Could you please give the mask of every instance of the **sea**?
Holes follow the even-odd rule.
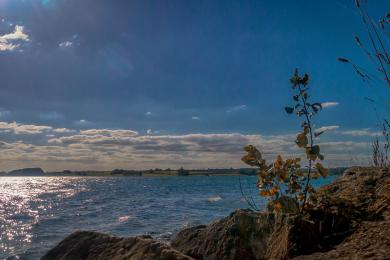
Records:
[[[184,228],[207,223],[226,216],[237,208],[249,208],[248,201],[255,203],[258,209],[263,209],[266,201],[257,195],[255,184],[256,176],[168,176],[166,177],[0,177],[0,259],[38,259],[68,235],[75,231],[82,230],[91,230],[108,233],[120,236],[132,236],[144,234],[148,234],[159,240],[168,241],[179,231]],[[314,182],[314,186],[320,186],[330,182],[336,177],[329,177],[325,179],[319,179]]]

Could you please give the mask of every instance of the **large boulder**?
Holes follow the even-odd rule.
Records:
[[[79,260],[88,259],[92,260],[119,259],[132,259],[136,260],[140,259],[151,260],[189,260],[193,259],[173,249],[167,244],[153,240],[150,236],[142,236],[126,238],[110,236],[110,235],[95,232],[83,231],[72,233],[55,247],[48,252],[40,259],[45,260]]]
[[[291,214],[281,214],[277,215],[268,213],[260,213],[241,209],[234,212],[227,217],[214,222],[207,226],[198,226],[183,230],[178,234],[171,244],[177,250],[197,259],[274,259],[282,259],[305,253],[309,253],[318,250],[319,239],[316,235],[315,225],[310,222]]]

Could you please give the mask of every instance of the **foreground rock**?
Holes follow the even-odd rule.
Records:
[[[316,195],[311,198],[309,209],[303,217],[286,213],[276,215],[271,213],[259,213],[248,210],[237,210],[225,218],[214,222],[206,226],[198,226],[182,230],[172,242],[171,246],[158,242],[147,236],[130,238],[120,238],[92,232],[77,232],[67,238],[56,247],[47,253],[43,259],[249,259],[359,259],[363,258],[374,259],[390,259],[390,174],[388,170],[381,170],[373,168],[351,168],[333,183],[319,189]]]
[[[115,237],[105,234],[94,232],[81,231],[83,232],[75,232],[66,238],[59,244],[45,255],[41,260],[63,260],[67,259],[72,260],[91,259],[89,260],[102,259],[141,259],[150,260],[154,259],[169,260],[190,260],[191,258],[173,249],[164,243],[153,240],[150,236],[143,236],[127,238]]]
[[[185,254],[198,259],[280,259],[289,258],[303,252],[307,253],[315,251],[319,241],[315,234],[315,225],[307,221],[302,220],[295,216],[286,214],[277,216],[273,214],[256,213],[249,210],[237,210],[227,217],[211,224],[207,226],[198,226],[181,231],[173,241],[172,246]]]
[[[360,259],[364,258],[375,259],[390,259],[390,173],[388,169],[379,170],[374,168],[363,168],[355,167],[347,170],[344,175],[333,183],[320,189],[317,193],[315,205],[310,214],[322,214],[331,213],[349,221],[349,231],[347,235],[342,233],[338,235],[344,238],[335,246],[325,252],[319,252],[306,256],[301,256],[297,259]]]
[[[321,188],[311,200],[308,212],[301,218],[291,214],[281,214],[277,216],[273,214],[257,213],[247,210],[239,210],[233,213],[228,217],[206,226],[199,226],[181,231],[173,241],[172,246],[185,254],[198,259],[288,259],[296,257],[302,259],[334,259],[342,257],[349,259],[367,257],[374,259],[385,259],[390,256],[390,175],[388,170],[380,170],[373,168],[351,168],[340,178],[330,185]]]

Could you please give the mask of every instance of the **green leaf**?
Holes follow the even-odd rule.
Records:
[[[304,132],[305,133],[301,133],[297,135],[296,140],[297,141],[295,141],[298,146],[298,147],[303,148],[307,146],[308,144],[308,139],[306,133]]]
[[[322,107],[321,103],[315,103],[311,105],[311,106],[313,110],[313,111],[317,113],[318,111],[322,109]]]
[[[309,75],[307,74],[306,73],[302,79],[301,77],[300,83],[305,86],[308,84],[309,79]]]
[[[320,152],[320,147],[317,145],[315,145],[311,147],[307,147],[306,150],[307,159],[312,160],[316,160]]]
[[[338,60],[339,61],[345,63],[349,63],[349,60],[344,58],[339,57]]]
[[[326,168],[320,163],[316,163],[315,166],[315,167],[318,171],[319,173],[322,177],[326,177],[328,174],[329,170]]]
[[[285,107],[285,111],[289,114],[292,114],[294,112],[294,108],[292,107]]]

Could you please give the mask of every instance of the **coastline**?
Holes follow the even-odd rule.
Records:
[[[183,170],[185,169],[171,170],[152,169],[148,170],[131,170],[117,169],[109,171],[90,170],[86,171],[72,171],[68,170],[53,172],[46,172],[39,168],[27,168],[25,169],[20,169],[9,172],[8,173],[4,172],[0,174],[0,177],[76,177],[139,177],[159,177],[188,176],[206,176],[204,177],[213,176],[257,176],[257,170],[253,168],[227,169],[195,169]],[[347,167],[330,168],[330,175],[341,175],[342,173]]]
[[[293,213],[282,213],[256,212],[249,210],[237,210],[226,217],[206,225],[197,226],[184,229],[168,244],[156,240],[149,236],[141,236],[124,238],[93,232],[77,232],[70,235],[47,253],[42,259],[84,259],[88,258],[99,259],[119,258],[132,259],[166,259],[168,251],[171,259],[248,259],[308,259],[355,258],[384,259],[390,255],[390,193],[388,188],[390,184],[390,174],[389,169],[384,169],[355,167],[347,170],[344,174],[328,185],[324,186],[317,191],[314,199],[310,200],[311,206],[302,218]],[[90,252],[82,256],[80,252]]]

